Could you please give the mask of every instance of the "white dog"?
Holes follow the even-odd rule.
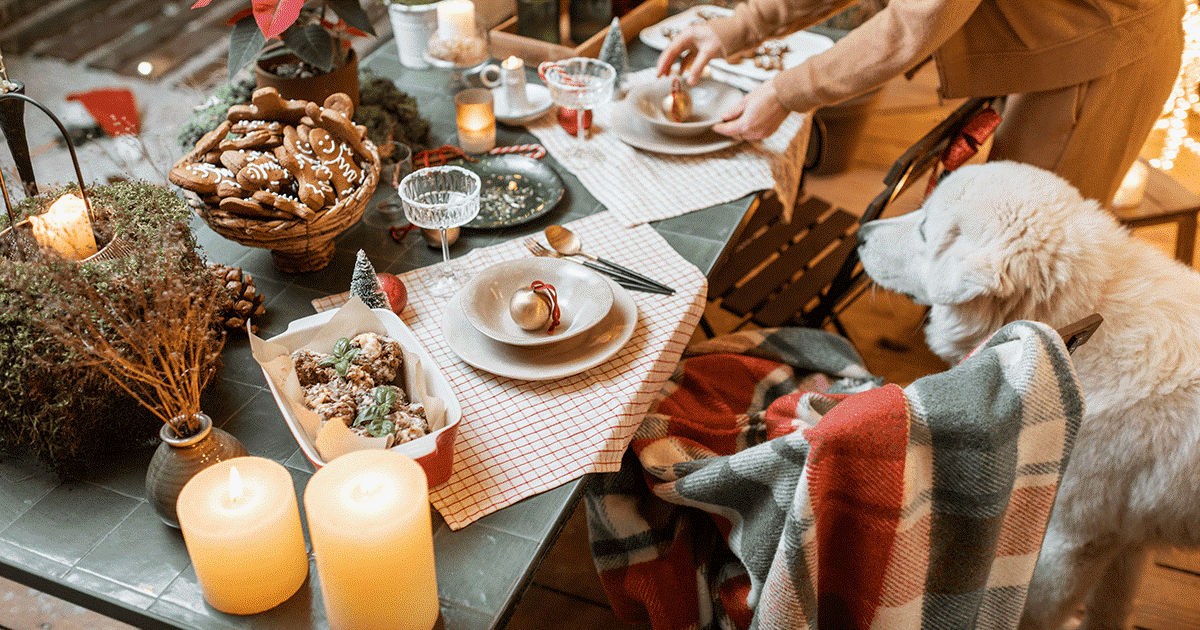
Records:
[[[959,168],[940,183],[920,209],[905,215],[869,222],[861,227],[859,251],[866,271],[877,284],[930,306],[925,332],[928,345],[942,358],[954,364],[1004,323],[1025,318],[1061,327],[1096,312],[1105,318],[1097,333],[1072,355],[1086,400],[1086,412],[1060,489],[1032,583],[1021,628],[1058,629],[1087,597],[1084,628],[1124,628],[1147,550],[1157,546],[1200,546],[1200,275],[1131,235],[1094,201],[1084,200],[1070,184],[1048,171],[1007,161]]]

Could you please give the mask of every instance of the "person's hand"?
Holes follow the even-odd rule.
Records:
[[[690,86],[697,83],[704,68],[710,60],[723,55],[721,43],[712,27],[707,24],[689,25],[673,38],[660,55],[657,62],[657,77],[667,76],[676,60],[681,60],[681,75],[686,71],[685,78]]]
[[[782,124],[789,112],[779,100],[773,81],[767,80],[745,96],[739,104],[722,116],[723,122],[713,125],[713,131],[736,139],[757,140],[768,137]]]

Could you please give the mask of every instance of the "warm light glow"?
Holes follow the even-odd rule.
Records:
[[[86,201],[82,198],[67,192],[54,201],[43,215],[30,215],[29,220],[35,238],[40,245],[52,248],[65,258],[72,260],[82,260],[95,254],[98,250],[90,220]]]
[[[1153,167],[1169,171],[1174,165],[1173,159],[1177,157],[1181,146],[1200,156],[1200,145],[1187,137],[1187,123],[1189,115],[1194,112],[1200,115],[1200,95],[1193,93],[1200,79],[1200,0],[1187,0],[1183,26],[1185,39],[1180,71],[1170,96],[1164,105],[1162,116],[1155,124],[1154,129],[1166,129],[1164,144],[1158,157],[1148,160]]]
[[[147,61],[141,61],[137,67],[137,71],[140,75],[145,76],[149,76],[154,70],[153,64]]]
[[[236,466],[230,466],[229,483],[229,496],[231,503],[235,503],[243,494],[243,486],[241,477]]]
[[[365,495],[370,495],[380,486],[381,482],[380,478],[375,475],[364,475],[359,482],[359,491]]]

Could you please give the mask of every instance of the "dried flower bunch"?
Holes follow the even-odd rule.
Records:
[[[186,223],[189,209],[170,189],[142,183],[120,183],[87,189],[97,214],[98,233],[123,233],[133,245],[130,254],[115,261],[72,263],[37,250],[27,260],[8,258],[0,267],[0,448],[33,455],[66,475],[121,450],[150,443],[163,423],[200,410],[200,393],[216,369],[224,339],[215,307],[222,289],[197,252]],[[19,218],[38,211],[59,193],[24,200],[14,208]]]

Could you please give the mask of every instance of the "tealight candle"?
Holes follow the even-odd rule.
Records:
[[[523,60],[515,56],[511,56],[501,63],[502,81],[505,88],[506,103],[509,111],[515,113],[528,109],[526,94],[526,80]]]
[[[308,559],[291,475],[279,463],[260,457],[236,457],[212,465],[194,476],[179,493],[177,512],[181,530],[205,600],[216,609],[229,614],[254,614],[271,608],[290,598],[303,583],[308,573]]]
[[[492,92],[483,88],[472,88],[459,92],[455,97],[457,128],[460,147],[467,153],[484,153],[495,147],[496,125]]]
[[[417,462],[392,450],[356,450],[335,459],[312,475],[303,496],[327,619],[331,630],[428,630],[436,624],[439,609],[426,476]]]
[[[443,0],[436,5],[438,36],[445,40],[451,40],[466,39],[475,36],[475,4],[470,0]]]

